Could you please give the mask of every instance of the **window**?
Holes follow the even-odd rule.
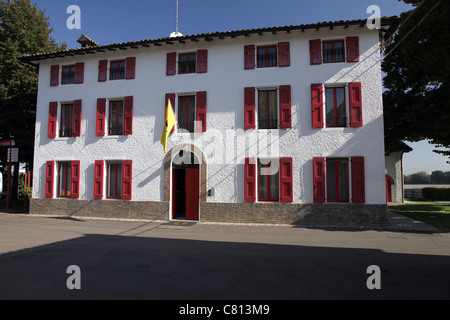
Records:
[[[70,65],[72,66],[63,66],[62,69],[62,84],[71,84],[75,83],[76,66],[74,65]]]
[[[111,61],[110,68],[110,80],[114,80],[125,79],[125,60],[118,60],[116,61]]]
[[[179,54],[179,68],[178,70],[179,74],[194,73],[196,72],[196,52],[191,52],[193,53],[185,53]]]
[[[323,62],[326,63],[343,62],[345,61],[344,44],[344,40],[334,40],[330,41],[323,41]]]
[[[121,161],[110,161],[106,162],[106,198],[111,199],[131,200],[132,196],[132,160],[125,160]],[[94,191],[94,199],[103,199],[103,161],[99,160],[95,162]]]
[[[179,96],[178,105],[178,116],[179,128],[187,130],[190,132],[194,132],[195,111],[195,98],[194,94],[189,96]]]
[[[73,135],[74,112],[74,108],[73,104],[62,104],[61,107],[61,120],[60,133],[60,137],[72,137]]]
[[[245,130],[255,129],[288,129],[292,128],[291,113],[291,86],[289,85],[278,86],[278,89],[270,89],[262,88],[257,90],[257,94],[255,94],[257,88],[253,87],[248,87],[244,89],[244,126]],[[256,108],[256,96],[257,100],[258,108]],[[256,123],[258,123],[258,128],[257,128]]]
[[[275,129],[278,127],[277,106],[277,90],[258,90],[258,127],[261,129]]]
[[[330,202],[349,202],[349,180],[348,159],[326,159],[327,200]]]
[[[346,114],[345,91],[345,87],[329,87],[325,89],[326,97],[326,123],[327,127],[346,127]]]
[[[264,159],[258,159],[258,201],[270,201],[279,202],[279,176],[278,159],[274,160]]]
[[[70,198],[71,196],[71,162],[59,162],[58,165],[58,189],[57,196],[59,197],[63,197]]]
[[[122,162],[107,162],[107,198],[114,199],[122,199]]]
[[[206,132],[207,126],[207,91],[201,91],[191,95],[178,95],[178,105],[177,109],[178,117],[178,122],[179,128],[186,130],[190,132]],[[166,100],[164,110],[166,110],[169,99],[175,111],[175,101],[176,93],[166,94]]]
[[[283,157],[278,159],[265,159],[245,158],[244,180],[245,184],[244,189],[244,196],[245,202],[268,201],[287,203],[293,203],[293,160],[289,157]]]
[[[108,134],[111,135],[123,135],[124,119],[124,107],[123,100],[119,100],[115,101],[110,101],[109,104],[109,119]]]
[[[262,46],[257,48],[257,64],[258,68],[269,67],[276,67],[277,65],[277,47],[278,46],[275,45],[271,46]]]

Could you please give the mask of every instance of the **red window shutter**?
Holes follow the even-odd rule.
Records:
[[[97,105],[96,124],[96,136],[104,136],[105,134],[105,121],[106,103],[106,99],[104,98],[100,98],[102,99],[97,99]]]
[[[49,109],[48,129],[48,138],[54,138],[56,137],[57,123],[57,114],[58,102],[50,102]]]
[[[174,111],[175,105],[175,97],[176,97],[175,93],[168,93],[165,98],[164,113],[164,120],[166,119],[167,107],[169,99],[171,99],[170,100],[174,114],[175,114],[175,109]],[[175,125],[171,132],[172,133],[174,133],[175,129]]]
[[[73,137],[80,137],[81,133],[81,127],[82,107],[82,100],[78,100],[74,101],[74,107],[73,126]]]
[[[107,78],[108,60],[103,60],[99,61],[99,70],[98,81],[100,82],[104,82],[108,79]]]
[[[288,157],[283,157],[285,158],[280,158],[280,165],[279,169],[280,175],[280,202],[285,203],[293,203],[293,167],[292,158]]]
[[[281,86],[279,87],[280,97],[280,129],[287,129],[292,128],[291,119],[291,88],[290,84],[285,86]]]
[[[76,63],[75,68],[75,83],[78,84],[82,84],[84,81],[84,62],[80,63]]]
[[[358,62],[359,60],[359,37],[347,37],[346,40],[346,46],[347,62]]]
[[[286,67],[290,66],[290,43],[288,42],[281,42],[283,43],[278,43],[278,61],[279,67]]]
[[[54,182],[53,184],[54,174],[54,165],[55,165],[54,161],[47,161],[46,164],[46,168],[45,187],[45,198],[53,198],[53,188]]]
[[[201,92],[197,92],[196,97],[196,120],[201,127],[200,128],[196,128],[196,132],[206,132],[207,124],[207,93],[208,92],[205,91]]]
[[[100,200],[103,199],[103,179],[104,165],[104,161],[102,160],[97,160],[95,161],[94,182],[94,199]]]
[[[129,96],[124,98],[124,131],[123,129],[124,135],[132,135],[133,131],[133,96]]]
[[[244,52],[245,58],[244,56],[245,69],[247,70],[256,68],[255,67],[255,45],[246,45],[244,48]]]
[[[312,127],[315,128],[323,128],[324,124],[323,118],[324,106],[323,108],[324,103],[323,98],[323,85],[321,84],[312,84],[311,86],[311,90],[312,112]]]
[[[244,116],[245,124],[245,130],[254,129],[256,128],[255,119],[256,108],[255,105],[255,88],[253,87],[247,87],[249,88],[245,88],[245,106],[244,110],[245,114]]]
[[[362,127],[363,125],[362,105],[361,84],[360,82],[349,83],[349,95],[350,117],[350,127]]]
[[[80,170],[80,161],[72,161],[71,164],[71,188],[70,193],[71,191],[70,197],[73,199],[78,199],[79,197],[79,190]]]
[[[324,203],[325,201],[325,158],[321,157],[317,157],[313,159],[313,171],[314,189],[313,193],[314,203]]]
[[[51,70],[50,85],[53,86],[58,86],[59,82],[59,65],[53,65],[51,66]]]
[[[310,40],[310,64],[313,65],[317,65],[322,63],[322,46],[320,38],[315,40]]]
[[[168,53],[167,56],[166,75],[168,76],[175,75],[176,73],[176,60],[177,54],[174,52],[170,53]]]
[[[351,175],[352,197],[352,203],[365,203],[365,174],[364,161],[364,157],[351,157]]]
[[[245,202],[256,202],[256,166],[256,159],[254,158],[245,158],[245,176],[244,174],[245,182],[245,186],[244,190],[245,194]]]
[[[122,164],[122,199],[125,200],[131,200],[132,196],[132,160],[124,160]]]
[[[136,62],[136,58],[134,57],[128,57],[130,58],[126,58],[126,79],[130,80],[131,79],[135,79]]]
[[[207,73],[208,65],[208,50],[198,50],[197,53],[197,73]]]

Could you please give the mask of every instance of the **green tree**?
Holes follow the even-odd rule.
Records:
[[[414,5],[415,9],[401,14],[402,22],[392,41],[386,48],[382,68],[386,75],[384,79],[384,87],[388,90],[383,94],[384,101],[386,150],[390,151],[397,142],[404,140],[415,142],[426,139],[435,146],[434,152],[450,157],[450,90],[449,86],[450,74],[450,61],[448,57],[450,50],[450,28],[447,20],[450,15],[450,6],[447,0],[402,0],[406,3]]]
[[[32,166],[34,146],[35,114],[36,110],[38,73],[35,67],[24,63],[18,60],[22,55],[44,52],[49,52],[66,48],[66,44],[57,44],[50,35],[53,30],[50,26],[48,19],[45,15],[45,11],[40,10],[29,0],[0,0],[0,134],[0,139],[13,139],[16,143],[16,147],[20,148],[19,155],[19,161]],[[6,159],[6,149],[0,153],[0,162],[4,163]]]

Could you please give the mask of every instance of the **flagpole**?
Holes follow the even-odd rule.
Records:
[[[176,0],[176,34],[178,34],[178,0]]]

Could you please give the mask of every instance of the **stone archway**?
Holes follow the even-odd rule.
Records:
[[[201,150],[196,146],[192,144],[187,143],[185,144],[181,144],[174,147],[166,153],[164,160],[164,201],[170,202],[171,196],[171,175],[172,159],[183,149],[192,152],[199,159],[200,163],[200,202],[206,202],[207,194],[207,165],[206,158]]]

